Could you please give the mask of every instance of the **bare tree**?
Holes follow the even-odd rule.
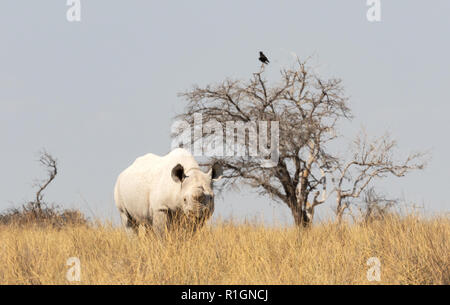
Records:
[[[260,195],[267,195],[279,202],[286,204],[292,213],[296,226],[307,226],[312,222],[315,207],[325,202],[330,194],[327,193],[327,176],[336,176],[336,171],[342,175],[342,181],[349,178],[349,169],[341,165],[342,160],[332,153],[329,145],[337,139],[337,124],[352,117],[343,88],[341,80],[335,78],[325,79],[316,74],[306,63],[297,59],[294,68],[280,70],[281,81],[277,84],[269,84],[264,75],[264,66],[247,81],[228,79],[220,83],[203,87],[195,86],[187,92],[180,94],[187,102],[186,110],[176,118],[186,122],[190,126],[194,126],[195,116],[200,113],[204,122],[215,121],[224,131],[230,121],[241,123],[241,127],[249,132],[244,134],[245,141],[251,137],[251,131],[257,128],[255,122],[268,121],[271,125],[277,122],[279,129],[279,151],[278,162],[272,167],[263,167],[259,159],[247,158],[251,148],[247,148],[247,156],[238,155],[230,156],[223,155],[211,157],[209,162],[220,162],[225,170],[222,188],[246,184],[255,189]],[[370,160],[371,153],[361,161],[359,155],[355,155],[355,159],[348,167],[358,165],[364,169],[360,178],[355,178],[355,191],[348,193],[343,189],[343,182],[337,185],[340,195],[339,205],[349,196],[358,196],[361,191],[360,184],[365,176],[371,177],[380,176],[389,171],[400,177],[407,171],[380,155],[381,160]],[[214,133],[211,128],[200,132],[199,137],[206,138]],[[178,138],[183,131],[175,130],[171,136]],[[408,161],[406,170],[411,168]],[[262,132],[260,125],[257,131]]]
[[[224,166],[225,186],[238,185],[243,182],[258,190],[260,194],[268,195],[272,198],[286,204],[290,209],[297,225],[305,225],[310,221],[305,213],[309,195],[318,187],[325,182],[324,176],[328,169],[337,161],[327,150],[327,144],[337,138],[335,127],[339,119],[350,119],[351,115],[340,79],[322,79],[307,68],[306,63],[298,60],[295,68],[281,70],[281,83],[270,87],[264,76],[264,67],[247,82],[228,79],[217,85],[209,85],[203,88],[196,86],[191,90],[180,95],[188,101],[186,112],[178,117],[193,125],[194,121],[194,114],[201,113],[204,121],[215,120],[224,128],[229,121],[248,123],[260,121],[279,122],[279,157],[276,166],[267,168],[262,166],[260,162],[244,157],[215,157],[213,161],[218,161]],[[319,201],[316,195],[313,204],[317,205]]]
[[[395,160],[394,156],[397,145],[396,141],[391,139],[389,134],[370,140],[363,129],[353,142],[352,153],[352,158],[346,162],[339,162],[335,172],[337,176],[335,188],[336,194],[336,214],[338,221],[341,221],[345,211],[349,209],[353,200],[360,197],[361,193],[365,190],[369,190],[369,187],[374,180],[380,178],[384,178],[389,175],[399,177],[403,177],[409,172],[413,170],[423,169],[426,164],[426,153],[418,152],[410,154],[403,160]],[[374,203],[377,198],[380,203],[382,198],[376,197],[373,190],[366,194],[366,199]]]
[[[46,151],[44,149],[40,154],[39,163],[47,169],[48,176],[46,180],[44,180],[37,184],[38,190],[36,196],[35,201],[31,201],[29,204],[30,208],[37,213],[41,213],[43,206],[43,192],[48,186],[55,178],[57,174],[57,160]]]
[[[367,223],[374,220],[379,219],[383,219],[392,209],[399,201],[396,199],[387,199],[384,195],[380,194],[375,191],[374,187],[371,187],[365,190],[363,195],[362,200],[358,208],[364,222]]]
[[[73,209],[61,209],[56,205],[50,205],[44,201],[44,192],[49,185],[55,178],[58,172],[57,165],[57,160],[50,154],[44,150],[40,152],[38,161],[40,165],[47,169],[48,178],[35,183],[37,190],[35,199],[20,206],[20,208],[12,208],[3,213],[0,213],[0,224],[7,224],[26,225],[35,224],[60,228],[67,225],[87,225],[89,222],[81,211]]]

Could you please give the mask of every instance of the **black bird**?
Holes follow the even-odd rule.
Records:
[[[260,54],[259,59],[262,63],[267,64],[269,63],[269,61],[267,57],[263,54],[264,53],[260,51],[259,54]]]

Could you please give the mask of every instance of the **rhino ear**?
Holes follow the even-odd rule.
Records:
[[[222,166],[218,163],[215,163],[211,168],[209,172],[210,175],[212,180],[215,181],[217,181],[221,179],[223,174],[223,170]]]
[[[183,166],[181,164],[177,164],[172,170],[171,174],[172,178],[175,182],[179,183],[183,182],[186,176],[184,170]]]

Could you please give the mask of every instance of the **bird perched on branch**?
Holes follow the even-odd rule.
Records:
[[[264,53],[260,51],[259,54],[260,55],[259,58],[260,61],[265,64],[268,64],[269,62],[268,58],[263,54]]]

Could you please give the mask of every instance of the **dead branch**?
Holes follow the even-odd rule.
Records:
[[[372,140],[368,139],[367,135],[363,129],[356,138],[353,144],[353,158],[346,162],[341,164],[337,169],[338,176],[336,187],[337,196],[336,215],[340,221],[346,209],[348,209],[352,199],[359,198],[362,192],[367,189],[375,179],[384,178],[388,176],[402,177],[411,171],[423,169],[426,165],[426,161],[427,153],[422,152],[412,153],[407,156],[404,160],[395,160],[394,156],[397,145],[396,141],[391,140],[389,133]]]
[[[43,192],[54,179],[57,174],[57,160],[44,150],[43,150],[38,161],[41,165],[47,169],[48,176],[47,179],[42,182],[38,187],[38,192],[37,190],[35,201],[30,203],[32,209],[37,211],[41,211],[42,209]]]

